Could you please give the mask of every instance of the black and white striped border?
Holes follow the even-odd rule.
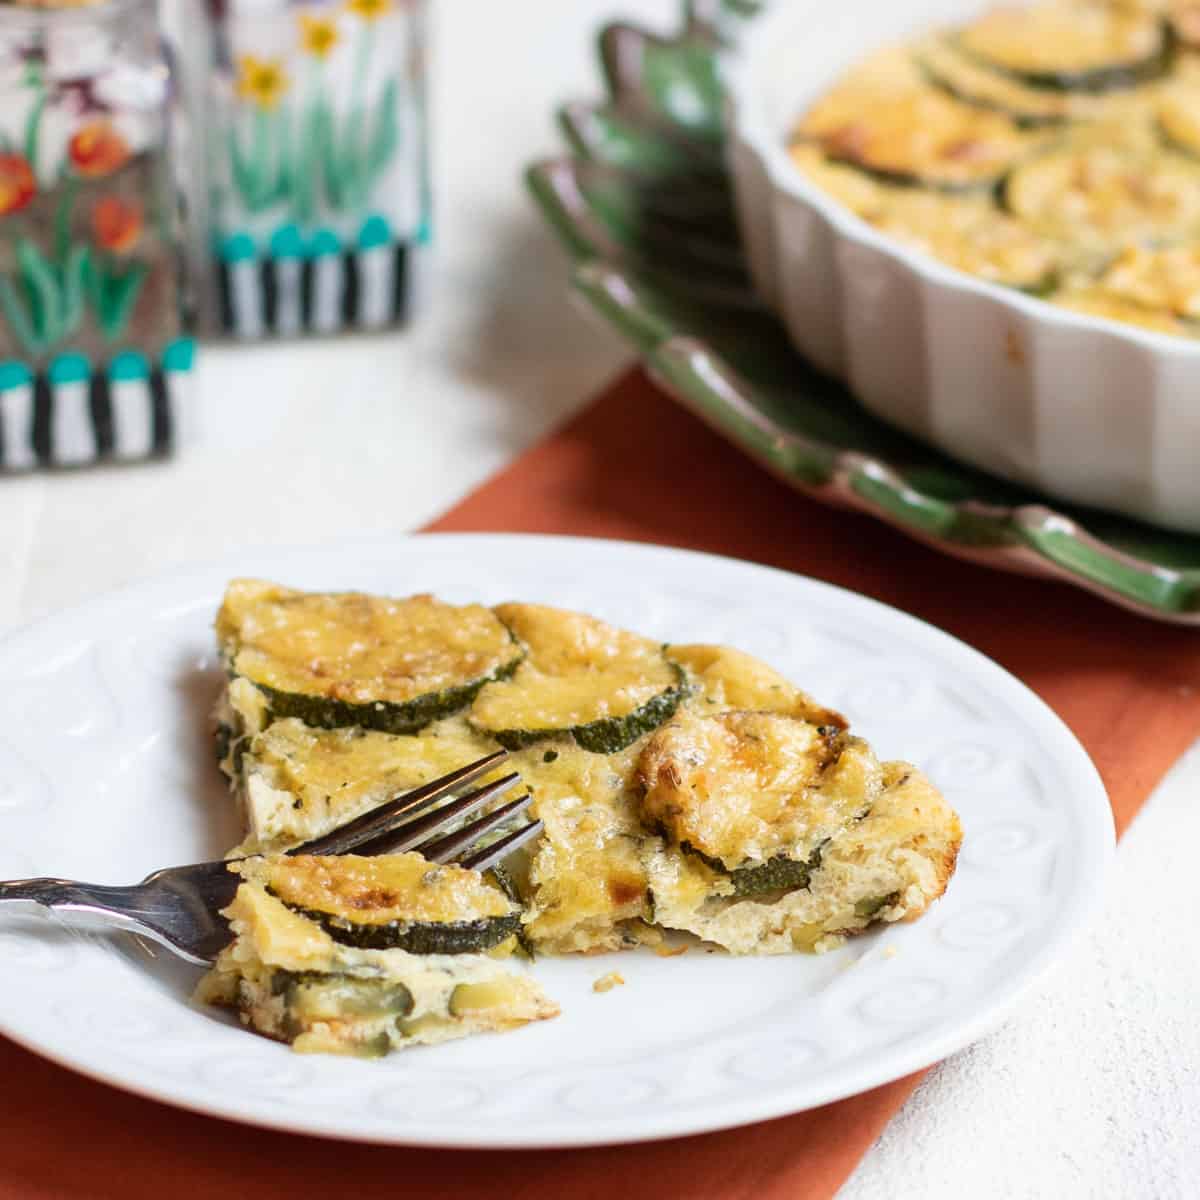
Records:
[[[401,244],[306,258],[268,258],[218,262],[219,319],[222,331],[240,339],[297,336],[308,333],[326,334],[385,328],[405,323],[409,314],[410,286],[410,247]]]
[[[156,365],[146,378],[112,381],[104,370],[96,370],[87,381],[53,384],[45,374],[37,374],[29,385],[0,391],[0,471],[9,472],[51,467],[81,466],[105,461],[130,462],[162,457],[173,449],[177,419],[174,393],[187,372],[166,371]]]

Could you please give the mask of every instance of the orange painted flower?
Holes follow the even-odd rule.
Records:
[[[34,198],[37,190],[35,178],[29,162],[21,155],[9,153],[0,154],[0,216],[17,212],[26,207]]]
[[[92,210],[92,224],[96,242],[103,249],[120,254],[128,253],[136,246],[143,228],[143,213],[140,203],[115,196],[106,196],[97,201]]]
[[[128,143],[109,120],[97,119],[82,126],[71,138],[68,147],[69,157],[77,173],[85,177],[99,177],[111,174],[127,162],[131,153]]]

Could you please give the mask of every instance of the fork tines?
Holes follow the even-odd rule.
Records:
[[[393,827],[401,816],[412,817],[454,792],[458,788],[475,780],[495,767],[507,757],[507,751],[501,750],[456,770],[419,788],[402,794],[325,835],[290,850],[289,854],[319,855],[348,853],[360,847],[376,834]]]
[[[456,861],[468,869],[485,870],[541,832],[542,823],[536,820],[480,846],[480,841],[526,808],[533,799],[528,793],[454,829],[458,824],[519,783],[519,775],[514,772],[448,802],[438,803],[462,786],[489,772],[507,757],[507,751],[500,750],[428,784],[401,795],[324,836],[290,850],[288,854],[331,855],[351,853],[373,855],[418,850],[431,861],[445,863]]]

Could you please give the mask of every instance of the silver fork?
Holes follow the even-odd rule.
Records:
[[[535,820],[490,842],[482,840],[531,803],[528,793],[472,821],[466,819],[519,782],[516,772],[445,803],[440,802],[497,766],[507,755],[501,750],[419,788],[403,794],[322,837],[289,850],[287,854],[324,855],[350,853],[373,855],[417,850],[432,862],[456,864],[479,871],[490,868],[540,832],[542,823]],[[161,869],[132,886],[95,885],[72,880],[44,878],[0,882],[0,908],[33,906],[70,914],[91,923],[144,935],[192,963],[209,966],[233,937],[219,910],[231,903],[240,879],[228,870],[228,860]]]

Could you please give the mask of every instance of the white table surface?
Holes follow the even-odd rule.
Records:
[[[348,534],[411,530],[437,514],[578,408],[628,361],[614,336],[586,321],[565,299],[563,258],[525,196],[519,170],[530,159],[559,149],[550,115],[555,101],[598,90],[590,33],[603,19],[624,14],[667,28],[675,21],[676,0],[522,0],[517,4],[435,0],[434,134],[438,248],[427,305],[410,332],[364,340],[203,350],[196,378],[189,444],[170,464],[0,481],[0,632],[128,581],[242,548],[312,543]],[[1200,1195],[1200,944],[1195,927],[1194,847],[1200,844],[1200,753],[1193,751],[1152,799],[1119,850],[1108,908],[1095,930],[1022,1005],[1002,1029],[933,1070],[842,1191],[843,1200],[985,1197],[1180,1197]],[[235,481],[245,473],[256,480],[253,499],[243,502]]]

